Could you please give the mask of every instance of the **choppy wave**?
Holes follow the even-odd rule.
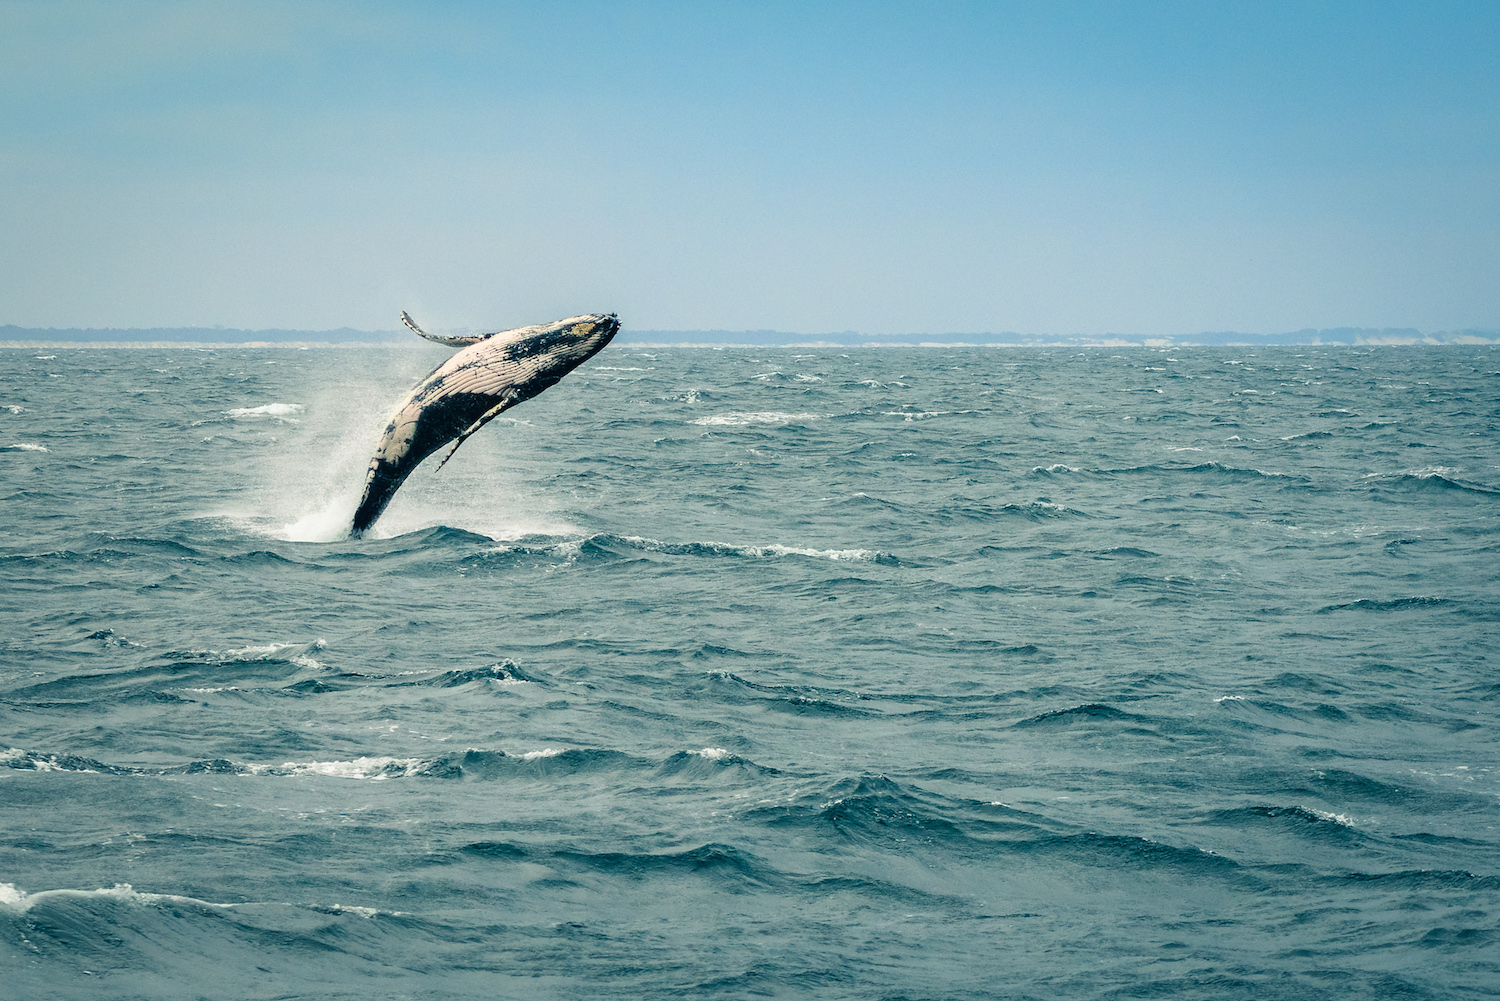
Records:
[[[1494,557],[1500,550],[1489,442],[1500,386],[1479,349],[870,350],[607,353],[467,443],[454,464],[415,472],[373,534],[347,539],[348,521],[387,410],[442,352],[417,345],[337,351],[70,351],[67,378],[42,382],[29,354],[0,369],[8,442],[41,442],[56,454],[6,453],[37,475],[0,477],[0,721],[1,962],[16,997],[851,997],[1354,996],[1481,997],[1495,977],[1497,801]]]
[[[1300,481],[1306,478],[1295,474],[1267,471],[1256,468],[1238,467],[1211,461],[1187,466],[1153,464],[1102,471],[1112,475],[1167,474],[1201,476],[1233,481],[1241,480],[1260,481]]]
[[[38,906],[58,901],[81,901],[93,898],[138,904],[153,905],[164,903],[183,904],[204,908],[227,909],[236,906],[230,903],[213,903],[182,895],[138,892],[129,883],[118,883],[111,887],[92,890],[70,889],[58,889],[29,892],[19,888],[14,883],[0,883],[0,905],[24,913]]]
[[[777,770],[757,763],[718,746],[676,752],[660,759],[609,749],[545,746],[512,752],[474,748],[431,756],[362,755],[357,757],[260,762],[213,758],[199,759],[170,765],[139,765],[104,762],[94,758],[65,753],[49,753],[15,747],[0,749],[0,765],[15,772],[66,773],[143,777],[206,776],[240,776],[267,779],[317,777],[348,780],[381,781],[396,779],[463,779],[496,780],[611,772],[637,772],[667,776],[696,775],[702,778],[719,772],[745,770],[757,775],[777,775]]]
[[[1446,598],[1430,596],[1414,596],[1386,600],[1362,599],[1336,604],[1327,605],[1319,609],[1319,613],[1326,613],[1349,610],[1358,611],[1387,612],[1401,610],[1410,610],[1426,608],[1439,608],[1452,605],[1452,601]]]
[[[1441,492],[1448,491],[1486,496],[1500,496],[1500,489],[1485,485],[1462,481],[1452,476],[1453,470],[1445,468],[1441,469],[1428,469],[1392,474],[1370,473],[1364,479],[1374,481],[1384,489],[1394,489]]]
[[[1113,723],[1134,718],[1131,714],[1105,704],[1091,703],[1070,708],[1050,711],[1022,720],[1013,725],[1020,727],[1033,727],[1066,726],[1077,724]]]

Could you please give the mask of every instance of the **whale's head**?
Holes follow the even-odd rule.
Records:
[[[524,328],[495,335],[491,340],[498,349],[504,341],[503,351],[508,358],[529,367],[539,375],[554,375],[558,377],[585,361],[606,346],[619,330],[619,322],[615,314],[585,314],[564,319],[548,324]]]
[[[561,320],[549,326],[558,328],[557,334],[571,345],[563,352],[577,359],[571,363],[575,365],[591,357],[608,344],[621,328],[616,314],[586,314]]]

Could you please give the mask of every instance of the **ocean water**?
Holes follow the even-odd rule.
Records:
[[[1480,998],[1500,995],[1500,352],[1489,348],[707,350],[613,348],[469,441],[444,470],[414,475],[370,538],[342,538],[386,412],[446,351],[404,349],[14,349],[0,352],[0,989],[5,998]]]

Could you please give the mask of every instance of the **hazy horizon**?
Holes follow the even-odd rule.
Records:
[[[1209,331],[1163,336],[1111,331],[1100,335],[969,331],[869,334],[856,331],[700,330],[657,330],[623,326],[614,343],[623,347],[686,346],[758,347],[963,346],[1170,346],[1461,345],[1500,344],[1500,330],[1465,328],[1449,331],[1421,331],[1410,328],[1310,328],[1269,334],[1231,331]],[[137,344],[312,344],[373,345],[418,343],[410,332],[402,328],[362,330],[345,326],[331,329],[190,327],[120,328],[27,328],[0,323],[0,346],[53,344],[62,345]],[[466,334],[479,332],[471,328],[446,329],[434,332]]]

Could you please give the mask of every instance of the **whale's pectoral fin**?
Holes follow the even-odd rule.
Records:
[[[493,335],[485,334],[469,336],[445,336],[429,334],[421,329],[406,311],[401,311],[401,317],[403,324],[422,338],[451,347],[461,347],[474,344]]]
[[[441,469],[453,456],[461,445],[471,436],[491,420],[518,401],[515,395],[508,392],[500,397],[498,403],[482,415],[460,434],[439,464],[437,470]]]

